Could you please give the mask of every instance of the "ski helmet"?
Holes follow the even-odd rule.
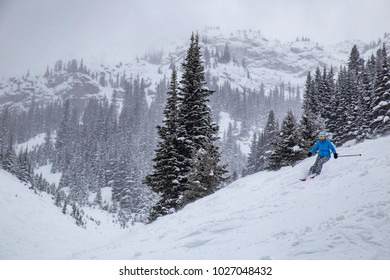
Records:
[[[324,131],[320,131],[322,132],[319,132],[318,137],[321,139],[325,139],[326,137],[326,133]]]

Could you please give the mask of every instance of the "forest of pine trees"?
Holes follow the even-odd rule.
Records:
[[[80,208],[87,205],[116,213],[122,225],[129,221],[149,221],[183,207],[188,203],[215,191],[225,179],[229,182],[243,176],[267,169],[274,170],[291,164],[305,156],[307,150],[314,143],[318,130],[326,130],[336,145],[341,145],[350,140],[362,141],[367,138],[389,134],[390,128],[390,105],[389,60],[385,44],[365,62],[354,45],[346,66],[317,69],[307,75],[302,102],[299,88],[282,82],[267,92],[262,84],[256,89],[234,88],[228,80],[222,83],[207,70],[214,63],[228,63],[229,57],[234,60],[227,43],[221,53],[206,48],[201,55],[197,35],[191,39],[185,62],[177,68],[184,74],[178,82],[177,72],[174,68],[170,79],[164,77],[152,92],[142,77],[123,74],[114,76],[107,72],[92,72],[80,61],[73,60],[69,62],[57,61],[53,69],[48,67],[44,76],[49,87],[55,87],[69,77],[112,89],[112,98],[72,96],[66,95],[60,100],[45,102],[33,96],[26,111],[10,106],[4,106],[0,112],[0,167],[27,183],[37,192],[43,191],[52,195],[56,204],[65,213],[71,213],[82,227],[84,223]],[[34,174],[34,169],[50,164],[53,172],[61,172],[62,176],[59,185],[49,184],[41,174]],[[45,141],[41,146],[16,149],[16,144],[24,142],[39,134],[44,134]],[[253,133],[250,153],[246,159],[237,141],[249,138],[253,131],[262,128],[260,132]],[[223,114],[231,119],[228,129],[218,136],[217,122]],[[101,197],[103,188],[111,188],[111,205]],[[34,83],[30,78],[23,77],[24,82]]]
[[[71,205],[97,207],[119,215],[121,224],[131,220],[145,221],[151,217],[150,212],[157,199],[158,190],[151,191],[143,182],[146,175],[152,172],[154,151],[162,131],[154,129],[159,125],[163,131],[164,109],[169,91],[176,87],[179,91],[179,83],[175,86],[165,77],[157,85],[155,91],[151,91],[141,77],[123,74],[112,75],[108,72],[93,72],[81,61],[72,60],[68,62],[58,60],[52,68],[47,67],[44,77],[49,88],[54,88],[68,79],[82,83],[112,88],[112,98],[72,96],[66,92],[62,100],[45,102],[33,95],[28,110],[20,110],[12,106],[4,106],[0,113],[0,161],[2,168],[15,174],[22,180],[31,184],[33,189],[38,192],[43,191],[52,195],[57,206],[62,208],[64,213],[69,213]],[[217,78],[210,75],[205,64],[204,72],[200,76],[203,82],[216,91],[204,91],[203,101],[210,100],[210,106],[203,107],[205,114],[217,122],[223,113],[232,120],[219,139],[215,133],[217,127],[213,123],[211,136],[216,146],[197,141],[200,148],[197,154],[182,146],[195,161],[187,175],[192,179],[203,172],[203,182],[208,180],[205,166],[201,160],[204,156],[220,157],[222,166],[226,165],[228,182],[234,181],[241,176],[246,163],[246,157],[237,141],[248,137],[252,128],[262,126],[266,120],[265,108],[274,108],[276,118],[280,118],[288,107],[300,112],[300,96],[299,89],[282,83],[266,93],[263,84],[257,90],[233,88],[228,80],[219,86]],[[62,176],[58,186],[48,183],[41,174],[34,175],[34,169],[50,164],[53,172],[61,172]],[[196,187],[201,196],[209,193],[218,184],[214,182],[206,191],[197,186],[186,186],[186,195],[181,197],[180,207],[200,196],[192,191]],[[44,143],[37,147],[28,147],[19,152],[15,152],[15,145],[26,141],[39,134],[45,134]],[[30,87],[34,86],[35,80],[29,75],[20,80],[12,79],[19,85],[23,83]],[[112,205],[102,198],[102,190],[107,187],[112,189]],[[147,105],[146,98],[148,94],[153,96],[151,103]],[[178,67],[183,72],[185,64]],[[183,98],[178,92],[177,99]],[[226,44],[226,55],[229,48]],[[153,209],[159,208],[157,203]]]
[[[120,109],[117,95],[114,90],[112,100],[91,98],[87,99],[66,99],[63,103],[59,101],[53,102],[45,106],[32,102],[30,109],[26,112],[9,107],[5,107],[0,114],[0,162],[2,168],[14,174],[23,181],[30,183],[35,190],[48,192],[54,196],[58,207],[75,204],[79,206],[93,205],[114,213],[123,213],[123,219],[144,221],[147,217],[155,196],[153,192],[141,184],[150,164],[149,159],[153,156],[154,139],[151,133],[151,127],[155,127],[159,117],[148,110],[144,88],[144,83],[142,79],[126,80],[122,94]],[[61,172],[62,176],[58,186],[53,187],[41,176],[33,175],[33,169],[51,163],[52,172]],[[15,151],[15,144],[25,141],[40,133],[45,133],[45,143],[28,151],[24,150],[17,155]],[[106,187],[112,188],[112,197],[113,205],[109,205],[101,199],[101,190]],[[92,203],[89,199],[92,193],[97,197]],[[157,105],[152,105],[152,109],[156,109]],[[150,137],[152,141],[144,141]]]
[[[275,127],[271,110],[266,128],[260,133],[255,133],[252,140],[251,148],[246,169],[246,174],[251,174],[265,169],[276,170],[289,165],[305,157],[306,153],[315,142],[317,133],[321,131],[326,131],[337,146],[341,145],[351,140],[362,141],[369,138],[390,134],[390,77],[389,60],[385,44],[377,51],[376,56],[372,55],[367,61],[362,58],[356,46],[352,48],[348,61],[348,65],[340,67],[337,77],[334,77],[334,68],[317,68],[313,76],[309,71],[307,76],[303,101],[303,111],[299,124],[293,113],[289,111],[284,119],[280,129],[276,126],[276,133],[264,142],[264,138],[268,133],[270,123]]]

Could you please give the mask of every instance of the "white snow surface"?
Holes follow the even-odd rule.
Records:
[[[31,150],[45,143],[45,133],[41,133],[32,138],[28,141],[17,145],[16,148],[16,152],[18,153],[22,151],[24,152],[26,149]]]
[[[42,166],[36,169],[35,170],[35,174],[39,175],[42,174],[43,178],[44,178],[49,182],[47,183],[53,184],[53,183],[58,187],[62,174],[61,172],[55,173],[51,173],[52,165],[50,164],[48,165]]]
[[[54,206],[54,199],[49,195],[45,193],[37,194],[26,185],[22,184],[19,180],[3,170],[0,171],[0,259],[57,259],[72,258],[73,253],[88,247],[94,248],[99,244],[104,244],[109,240],[117,240],[124,231],[107,220],[108,218],[106,212],[95,210],[94,216],[100,218],[101,225],[100,226],[88,219],[87,229],[76,226],[75,221],[71,216],[62,214],[61,208]],[[68,207],[70,213],[71,207]],[[89,212],[94,211],[91,208]]]
[[[385,137],[346,147],[337,148],[339,155],[359,154],[363,156],[332,159],[324,165],[322,174],[314,179],[304,182],[299,180],[314,162],[314,157],[308,158],[293,168],[287,167],[275,172],[261,172],[238,180],[216,193],[189,205],[177,213],[160,218],[152,224],[136,224],[127,229],[120,229],[109,223],[92,227],[90,221],[86,229],[77,227],[71,217],[63,215],[60,208],[55,207],[51,198],[44,195],[38,196],[6,172],[0,169],[0,259],[390,259],[390,137]]]

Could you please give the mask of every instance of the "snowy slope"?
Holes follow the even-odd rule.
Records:
[[[0,259],[60,259],[73,253],[81,248],[95,247],[99,244],[103,244],[111,239],[116,240],[124,231],[110,223],[104,223],[106,212],[101,213],[102,224],[99,228],[89,219],[86,230],[77,226],[74,219],[71,216],[62,214],[61,208],[54,206],[54,202],[52,197],[46,193],[36,194],[30,189],[13,176],[1,169],[0,171]]]
[[[137,224],[128,230],[113,233],[108,227],[105,232],[88,228],[84,230],[74,227],[72,222],[63,217],[59,218],[45,202],[38,203],[38,198],[20,186],[9,188],[7,184],[15,184],[10,176],[1,171],[0,206],[1,217],[0,258],[131,259],[390,259],[390,136],[338,149],[339,155],[360,153],[364,156],[332,159],[324,166],[323,173],[315,179],[305,182],[298,181],[314,162],[314,158],[308,158],[294,168],[288,167],[276,172],[261,172],[241,179],[212,195],[189,205],[175,214],[161,218],[149,225]],[[33,242],[30,232],[35,234]]]

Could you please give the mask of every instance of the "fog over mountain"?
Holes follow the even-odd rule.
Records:
[[[25,73],[27,69],[44,71],[46,66],[52,64],[58,59],[86,58],[91,56],[104,60],[105,56],[117,57],[123,60],[131,59],[153,46],[157,47],[162,38],[183,38],[195,30],[202,30],[204,26],[220,26],[227,29],[251,29],[260,30],[270,40],[292,41],[299,37],[308,37],[322,45],[347,40],[358,39],[368,43],[382,37],[388,25],[388,12],[390,4],[387,0],[360,1],[328,1],[326,5],[320,2],[299,0],[294,2],[281,0],[272,1],[236,0],[191,1],[169,0],[163,2],[155,0],[147,1],[126,1],[114,0],[109,3],[101,0],[67,1],[37,0],[30,1],[14,0],[16,1],[4,0],[0,4],[0,36],[2,43],[0,47],[0,77]],[[369,17],[370,13],[376,16]]]

